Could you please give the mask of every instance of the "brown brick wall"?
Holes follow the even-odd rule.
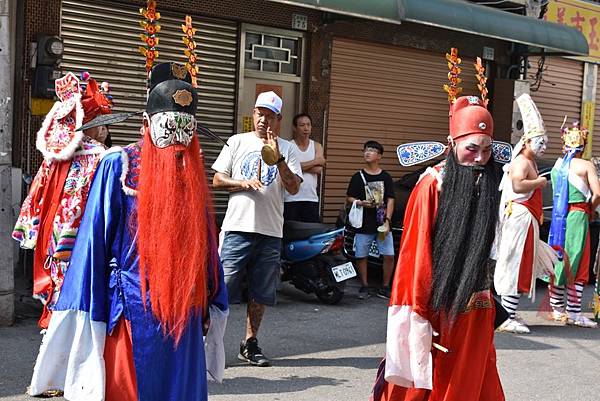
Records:
[[[22,94],[15,103],[15,113],[20,120],[15,124],[16,129],[13,134],[13,159],[15,165],[24,169],[24,172],[35,173],[42,160],[41,154],[35,148],[35,135],[43,120],[43,116],[29,116],[29,108],[30,102],[29,93],[35,70],[30,69],[30,62],[28,55],[30,42],[37,42],[37,35],[41,33],[58,35],[60,30],[60,0],[40,0],[38,1],[25,1],[19,6],[24,7],[23,12],[24,37],[22,49],[16,56],[22,59],[17,64],[22,66],[21,70],[15,72],[17,82],[22,82],[16,93]]]

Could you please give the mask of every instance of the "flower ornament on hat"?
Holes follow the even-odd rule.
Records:
[[[199,68],[196,64],[197,60],[197,56],[195,50],[197,46],[194,37],[197,29],[193,27],[192,20],[191,16],[187,15],[185,18],[185,24],[181,26],[185,36],[181,38],[185,46],[184,53],[188,60],[186,67],[190,74],[191,78],[191,83],[193,87],[197,87],[197,77],[199,73]]]
[[[147,47],[140,47],[140,51],[145,57],[145,65],[148,77],[147,85],[148,95],[146,109],[129,112],[117,113],[110,115],[99,115],[91,121],[82,126],[77,130],[83,130],[101,125],[114,125],[122,123],[133,117],[144,113],[147,121],[152,122],[151,117],[159,113],[169,113],[161,117],[155,116],[154,121],[169,132],[166,137],[156,131],[156,135],[161,135],[160,146],[164,147],[179,143],[186,145],[191,139],[191,135],[196,131],[214,140],[227,145],[225,141],[209,129],[196,122],[195,118],[197,102],[197,95],[195,87],[198,70],[196,65],[197,57],[195,53],[196,42],[192,39],[196,30],[192,25],[191,17],[187,16],[185,22],[182,27],[186,36],[182,38],[185,46],[184,53],[187,59],[186,65],[171,62],[155,64],[158,54],[158,33],[161,28],[158,22],[161,13],[156,12],[156,1],[148,0],[146,8],[140,9],[140,13],[146,18],[140,23],[145,32],[141,37]]]
[[[140,36],[141,40],[144,42],[145,46],[140,46],[139,49],[140,53],[145,57],[145,66],[148,77],[155,61],[158,57],[159,53],[156,49],[159,43],[159,39],[157,35],[161,28],[159,21],[161,17],[160,14],[156,10],[156,0],[148,0],[146,8],[140,8],[139,12],[144,18],[144,20],[140,21],[140,26],[145,30]]]
[[[255,108],[263,107],[267,108],[277,114],[281,114],[282,104],[282,100],[273,90],[268,92],[264,92],[259,94],[256,100],[255,104]]]
[[[448,94],[448,100],[450,104],[449,117],[449,131],[451,139],[455,140],[462,137],[473,134],[485,134],[493,139],[493,119],[487,108],[488,103],[485,70],[478,56],[475,66],[477,72],[476,76],[481,97],[473,96],[462,96],[457,98],[456,95],[461,93],[462,89],[457,86],[461,81],[458,76],[462,70],[457,66],[461,63],[457,48],[452,48],[451,53],[446,55],[450,71],[448,77],[451,85],[444,85],[444,89]]]

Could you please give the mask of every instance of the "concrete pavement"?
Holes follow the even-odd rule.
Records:
[[[259,340],[265,354],[273,359],[273,367],[265,368],[251,367],[237,360],[239,342],[244,332],[245,305],[232,306],[226,338],[227,368],[223,384],[209,384],[210,400],[219,401],[289,400],[300,401],[329,400],[364,401],[368,399],[378,363],[384,351],[387,301],[374,297],[362,302],[356,299],[357,285],[353,283],[342,303],[335,306],[321,305],[314,296],[303,294],[286,284],[280,293],[278,306],[267,310]],[[521,315],[531,324],[532,334],[519,336],[497,333],[498,366],[508,401],[595,401],[600,399],[600,378],[597,371],[600,360],[600,330],[566,327],[546,321],[538,316],[538,306],[523,298]],[[26,317],[10,328],[0,328],[0,401],[36,400],[23,394],[28,383],[40,340],[34,319]],[[537,297],[543,298],[545,293],[541,287]],[[591,288],[586,288],[585,294],[591,294]]]

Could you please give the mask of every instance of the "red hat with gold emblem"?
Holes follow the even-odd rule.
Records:
[[[493,138],[493,120],[491,114],[485,107],[481,99],[475,96],[463,96],[458,98],[450,105],[449,120],[449,126],[450,136],[455,140],[464,136],[474,134],[484,134]]]

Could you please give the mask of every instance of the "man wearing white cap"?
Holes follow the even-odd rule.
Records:
[[[293,148],[289,142],[278,137],[281,117],[282,99],[272,91],[258,94],[253,112],[254,131],[234,135],[230,138],[212,167],[215,172],[213,187],[218,190],[225,190],[230,193],[227,210],[221,229],[224,234],[221,250],[221,257],[230,303],[240,303],[242,282],[247,276],[248,290],[247,323],[245,340],[241,342],[238,358],[256,366],[269,366],[270,362],[258,346],[257,335],[266,306],[273,306],[276,301],[276,292],[280,263],[280,252],[283,227],[284,193],[297,194],[302,178],[301,165]]]
[[[528,94],[523,94],[516,100],[522,115],[525,133],[514,148],[512,161],[504,167],[504,175],[499,188],[502,192],[499,221],[500,234],[496,237],[497,251],[497,260],[494,277],[495,289],[500,296],[502,304],[509,314],[509,318],[497,330],[526,335],[530,330],[515,314],[522,293],[534,295],[536,280],[551,271],[554,263],[557,259],[555,252],[544,242],[539,239],[539,227],[543,221],[542,198],[542,188],[547,185],[548,180],[538,174],[536,159],[542,156],[545,151],[548,140],[543,122],[536,105]]]

